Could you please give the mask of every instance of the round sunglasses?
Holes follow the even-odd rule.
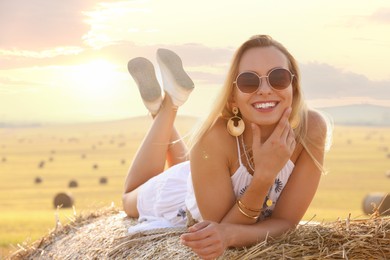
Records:
[[[248,71],[241,72],[237,77],[235,81],[233,82],[242,93],[250,94],[256,92],[261,85],[262,81],[262,78],[266,78],[269,85],[272,89],[277,90],[282,90],[288,87],[292,82],[294,75],[289,70],[282,68],[274,68],[268,72],[267,76],[260,76],[254,72]]]

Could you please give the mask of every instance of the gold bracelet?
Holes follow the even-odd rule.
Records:
[[[252,216],[248,214],[241,208],[239,203],[237,199],[237,203],[236,203],[240,212],[245,216],[252,219],[256,220],[258,219],[258,215],[256,216]]]
[[[254,212],[258,212],[257,213],[261,212],[261,209],[253,209],[246,206],[245,205],[245,204],[238,199],[237,201],[240,207],[242,207],[247,210]]]

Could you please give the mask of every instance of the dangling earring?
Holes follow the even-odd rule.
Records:
[[[245,129],[245,125],[243,119],[238,116],[237,115],[239,111],[237,107],[233,107],[232,111],[234,115],[234,116],[229,119],[227,123],[227,129],[230,135],[235,136],[235,137],[239,136],[243,133]]]

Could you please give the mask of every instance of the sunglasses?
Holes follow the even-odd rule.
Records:
[[[250,94],[256,92],[262,83],[262,78],[267,78],[267,82],[272,89],[277,90],[282,90],[287,88],[292,82],[294,75],[289,70],[282,68],[274,68],[268,72],[267,76],[260,76],[254,72],[249,71],[245,71],[239,74],[234,82],[239,90],[243,93]]]

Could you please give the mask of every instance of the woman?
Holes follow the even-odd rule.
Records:
[[[296,61],[282,45],[268,36],[258,35],[245,42],[237,51],[234,57],[226,80],[213,110],[193,140],[188,162],[185,157],[186,150],[173,125],[177,109],[186,99],[193,87],[192,82],[182,69],[180,59],[173,54],[161,55],[168,50],[160,50],[157,54],[163,77],[166,94],[162,104],[158,94],[148,96],[152,91],[141,92],[146,105],[154,102],[158,112],[155,116],[154,122],[136,157],[127,177],[123,199],[125,212],[130,216],[149,220],[157,220],[157,227],[166,220],[166,226],[185,225],[185,209],[199,222],[188,229],[188,233],[181,235],[182,243],[191,248],[200,258],[211,259],[222,254],[226,248],[248,246],[263,240],[268,236],[275,237],[295,227],[303,216],[316,192],[322,170],[327,125],[319,114],[306,108],[299,82],[300,77]],[[129,70],[141,89],[150,82],[141,82],[144,78],[155,73],[146,62],[133,63],[129,61]],[[173,166],[163,173],[166,160]],[[154,210],[146,210],[155,204]],[[155,196],[149,199],[152,190]]]

